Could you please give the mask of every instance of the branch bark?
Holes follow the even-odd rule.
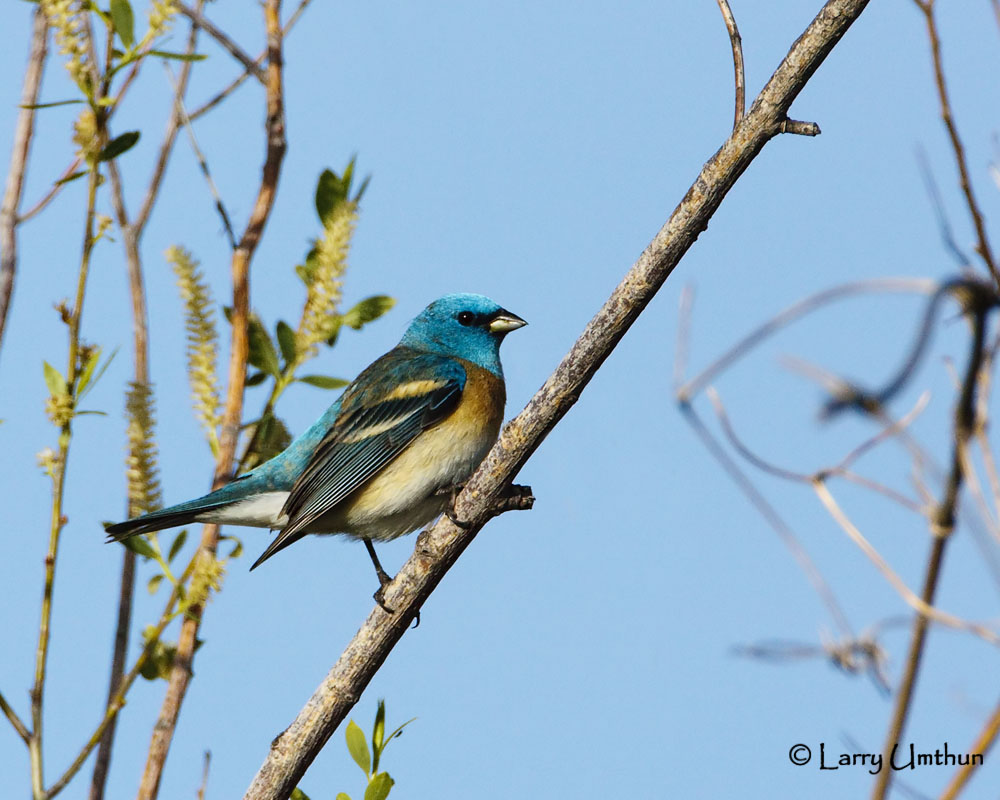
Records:
[[[485,523],[495,514],[497,501],[534,450],[577,400],[583,389],[703,230],[729,190],[769,140],[781,133],[792,102],[839,40],[868,4],[868,0],[830,0],[792,47],[737,128],[703,168],[694,184],[557,368],[524,409],[505,429],[487,458],[456,501],[456,516],[464,521],[462,529],[445,516],[418,537],[415,551],[385,592],[384,602],[397,612],[388,614],[376,606],[329,673],[289,727],[272,742],[269,752],[245,795],[245,800],[275,800],[288,797],[308,767],[354,704],[426,599]]]
[[[232,332],[227,396],[223,416],[219,451],[212,487],[217,488],[229,481],[235,456],[242,414],[246,372],[249,351],[248,332],[249,308],[249,266],[273,206],[283,157],[286,150],[282,74],[282,30],[280,20],[280,0],[268,0],[264,8],[268,45],[266,138],[267,152],[257,197],[246,229],[232,258],[233,300]],[[164,766],[191,674],[192,661],[203,608],[194,605],[184,619],[173,666],[159,717],[155,726],[144,772],[137,797],[141,800],[153,800],[157,796]],[[214,558],[219,538],[219,526],[205,525],[199,550],[201,558]]]

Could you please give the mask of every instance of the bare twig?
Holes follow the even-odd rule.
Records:
[[[776,533],[798,563],[806,577],[826,607],[844,636],[848,638],[853,637],[853,632],[846,615],[831,587],[794,532],[771,504],[717,442],[690,404],[681,403],[681,411],[709,452]]]
[[[794,45],[749,110],[736,135],[730,137],[704,167],[690,190],[543,386],[524,409],[502,432],[499,440],[456,500],[456,516],[469,527],[458,528],[446,515],[418,537],[415,552],[384,591],[384,602],[397,612],[391,615],[376,606],[332,669],[293,723],[275,739],[268,755],[245,795],[246,800],[286,797],[358,698],[436,585],[492,515],[497,499],[553,426],[569,411],[581,392],[702,231],[734,183],[770,139],[779,134],[781,123],[796,96],[867,4],[867,0],[830,0]]]
[[[960,268],[964,269],[972,267],[968,257],[957,244],[941,198],[939,190],[925,152],[921,146],[917,151],[917,160],[939,228],[941,238],[946,250],[951,254]]]
[[[219,450],[212,488],[222,486],[230,477],[239,436],[248,353],[249,289],[249,266],[273,206],[281,165],[286,147],[284,117],[282,74],[282,33],[280,23],[280,0],[268,0],[264,8],[269,53],[267,75],[267,114],[266,118],[267,152],[257,198],[245,231],[232,258],[233,300],[232,331],[227,395],[223,416]],[[193,606],[185,617],[159,718],[156,723],[138,796],[142,800],[152,800],[157,796],[163,769],[188,684],[197,634],[201,622],[202,606]],[[198,556],[214,560],[219,534],[218,525],[205,525]]]
[[[34,127],[35,107],[38,101],[47,47],[47,18],[39,5],[35,10],[32,22],[32,37],[21,97],[21,105],[14,134],[9,172],[0,212],[0,346],[2,344],[6,321],[13,292],[17,263],[17,235],[18,213]]]
[[[19,736],[26,744],[30,744],[30,740],[31,734],[23,722],[1,693],[0,694],[0,708],[11,723]]]
[[[259,81],[266,86],[267,78],[265,71],[235,42],[224,32],[202,14],[200,9],[192,8],[180,2],[175,2],[177,9],[191,20],[193,24],[199,27],[214,39],[238,61]]]
[[[915,593],[890,566],[876,549],[860,531],[841,508],[834,498],[823,480],[818,479],[813,482],[813,487],[819,499],[831,516],[841,527],[883,575],[904,601],[924,618],[933,620],[947,627],[970,632],[994,646],[1000,646],[1000,634],[985,625],[969,621],[940,610]]]
[[[189,119],[193,122],[218,105],[242,84],[251,74],[250,70],[246,70],[214,96],[189,114]],[[283,29],[283,38],[286,38],[312,0],[300,0],[299,4],[286,23]],[[268,55],[266,47],[254,60],[255,65],[261,65]]]
[[[164,67],[171,82],[175,89],[175,105],[176,113],[188,133],[190,145],[205,179],[216,208],[228,237],[232,250],[236,249],[237,243],[230,219],[224,204],[213,179],[206,159],[198,144],[190,119],[186,112],[179,86],[169,65],[164,62]]]
[[[206,750],[204,754],[203,761],[202,779],[197,794],[197,800],[204,800],[209,776],[211,760],[211,752]]]
[[[751,332],[678,390],[678,401],[689,401],[727,369],[766,339],[781,329],[818,308],[833,301],[870,292],[910,292],[932,294],[938,287],[938,283],[930,279],[900,278],[888,278],[863,281],[840,285],[817,293],[793,304]]]
[[[977,384],[985,352],[986,318],[992,305],[985,299],[977,305],[972,297],[967,308],[972,317],[973,333],[968,363],[955,413],[951,466],[942,499],[931,519],[932,544],[927,564],[921,599],[928,607],[933,605],[947,543],[954,528],[959,495],[965,476],[963,467],[965,460],[964,452],[973,433],[975,422]],[[924,648],[928,626],[928,614],[919,611],[915,618],[904,672],[883,750],[887,763],[893,749],[899,741],[905,726]],[[884,800],[889,790],[892,770],[885,770],[877,776],[872,800]]]
[[[936,85],[940,104],[940,112],[952,146],[959,175],[960,185],[964,195],[977,237],[976,251],[983,260],[995,283],[1000,287],[1000,273],[989,242],[983,218],[971,184],[964,147],[961,141],[952,111],[943,67],[940,40],[938,34],[933,0],[925,2],[914,1],[924,15],[930,44]]]
[[[741,37],[736,22],[729,5],[728,0],[717,0],[724,19],[731,43],[734,65],[735,99],[735,108],[733,130],[738,126],[745,112],[745,73]]]

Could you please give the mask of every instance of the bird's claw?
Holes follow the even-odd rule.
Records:
[[[443,514],[457,527],[463,530],[467,530],[473,527],[471,523],[458,519],[455,512],[455,504],[458,496],[465,487],[466,483],[461,482],[437,490],[436,495],[449,495],[449,502]]]

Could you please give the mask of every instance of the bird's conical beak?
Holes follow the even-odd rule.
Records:
[[[525,320],[514,314],[504,309],[500,309],[489,322],[488,329],[491,333],[507,333],[522,327],[528,324]]]

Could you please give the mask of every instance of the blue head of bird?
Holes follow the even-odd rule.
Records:
[[[449,294],[431,303],[412,321],[401,341],[402,345],[425,351],[464,358],[502,378],[502,369],[499,358],[499,347],[506,334],[527,324],[523,319],[508,311],[486,296],[475,294]]]

